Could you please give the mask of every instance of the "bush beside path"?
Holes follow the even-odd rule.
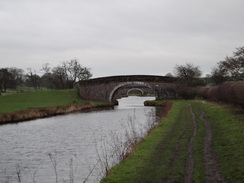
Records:
[[[103,183],[123,183],[121,182],[134,183],[185,182],[230,182],[241,183],[244,179],[244,161],[243,157],[244,147],[243,139],[244,141],[243,127],[244,117],[242,111],[233,108],[231,109],[226,106],[221,106],[211,103],[199,101],[191,101],[175,101],[172,109],[165,119],[163,119],[159,126],[142,142],[137,147],[135,151],[126,159],[112,169],[107,177],[102,180]],[[155,100],[154,104],[161,104]]]

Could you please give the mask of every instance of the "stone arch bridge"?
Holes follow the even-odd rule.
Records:
[[[124,75],[122,76],[116,76],[104,77],[86,80],[79,81],[79,87],[78,92],[80,97],[86,100],[97,100],[102,101],[115,102],[116,98],[116,94],[122,89],[139,88],[143,88],[150,89],[153,94],[155,94],[157,100],[167,98],[177,98],[177,87],[180,80],[176,78],[163,76],[143,75]]]

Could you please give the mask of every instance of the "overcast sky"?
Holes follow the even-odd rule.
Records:
[[[227,56],[231,56],[238,47],[244,46],[244,0],[239,0],[0,0],[0,68],[9,67],[16,67],[24,69],[34,68],[39,74],[43,64],[48,63],[53,67],[57,66],[62,61],[77,58],[83,66],[90,67],[94,77],[117,75],[136,74],[164,75],[172,71],[176,64],[181,65],[189,62],[200,67],[204,74],[210,73],[213,67]]]

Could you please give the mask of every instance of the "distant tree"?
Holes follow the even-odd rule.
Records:
[[[64,89],[73,88],[76,82],[80,80],[86,80],[93,76],[92,75],[90,71],[90,68],[84,67],[82,67],[79,63],[77,59],[73,59],[69,61],[65,61],[61,62],[61,65],[56,66],[58,67],[51,68],[48,63],[43,66],[43,70],[45,71],[44,77],[45,76],[46,85],[48,82],[49,84],[48,85],[58,89]]]
[[[2,93],[5,93],[7,89],[7,88],[14,89],[16,88],[17,84],[16,80],[15,80],[14,76],[10,71],[9,73],[9,68],[1,68],[0,71],[0,89]]]
[[[42,83],[45,87],[53,89],[61,89],[64,88],[60,86],[59,78],[55,76],[57,75],[55,74],[54,74],[52,69],[49,65],[49,63],[45,63],[47,64],[44,64],[42,70],[45,72],[42,77]]]
[[[170,77],[174,77],[172,73],[168,73],[164,76]]]
[[[210,81],[211,81],[216,84],[218,85],[219,84],[224,83],[222,82],[226,81],[227,75],[228,77],[226,70],[219,66],[220,67],[217,67],[213,68],[211,72]]]
[[[41,88],[41,78],[40,76],[36,74],[36,71],[30,68],[27,68],[28,72],[26,75],[26,82],[28,86],[34,87],[35,90],[37,90]]]
[[[240,47],[242,48],[237,48],[237,51],[233,53],[233,55],[234,56],[230,57],[227,56],[224,61],[221,61],[217,64],[219,64],[219,67],[221,67],[226,70],[227,75],[231,77],[235,80],[239,80],[244,77],[244,47]]]
[[[217,63],[217,67],[213,68],[211,74],[211,79],[214,83],[219,84],[227,80],[244,80],[244,46],[236,49],[238,50],[232,54],[234,55],[231,57],[226,56],[225,60],[221,61]]]
[[[77,59],[72,59],[72,60],[64,62],[62,62],[62,68],[64,68],[64,71],[66,75],[66,82],[68,83],[68,87],[71,88],[73,88],[74,85],[77,81],[82,80],[86,80],[93,76],[92,75],[90,71],[90,68],[84,67],[82,67],[79,63]]]
[[[56,87],[54,83],[53,84],[51,74],[47,73],[44,73],[41,78],[41,82],[43,87],[51,89],[56,89],[59,87]]]
[[[13,78],[16,82],[17,85],[22,85],[24,81],[24,77],[25,73],[24,75],[24,70],[19,68],[13,67],[9,68],[8,67],[8,72],[12,74]]]
[[[194,66],[194,65],[190,63],[186,63],[185,65],[176,65],[174,69],[174,72],[177,77],[183,78],[189,80],[196,78],[199,78],[200,77],[202,73],[198,66]]]
[[[66,70],[65,68],[61,66],[58,66],[52,69],[52,79],[54,82],[52,83],[57,83],[54,85],[60,89],[64,89],[69,88],[68,85],[69,80],[68,79],[67,75]]]
[[[204,82],[202,80],[198,79],[202,74],[202,72],[199,68],[198,66],[194,66],[194,65],[190,63],[186,63],[185,65],[176,65],[174,69],[174,73],[176,77],[183,78],[187,84],[191,86],[204,85]]]

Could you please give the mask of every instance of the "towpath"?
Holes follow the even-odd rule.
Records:
[[[111,176],[106,177],[103,182],[117,182],[146,183],[167,183],[182,182],[189,183],[193,182],[222,183],[227,182],[219,168],[218,158],[214,148],[214,131],[212,125],[212,121],[208,119],[206,114],[198,102],[185,101],[174,104],[177,105],[171,113],[167,116],[167,120],[162,122],[158,128],[152,135],[159,133],[155,139],[151,135],[146,140],[144,148],[144,143],[140,146],[143,152],[147,147],[147,155],[140,153],[134,155],[126,161],[121,166],[126,168],[112,171]],[[136,171],[133,174],[130,170]],[[133,168],[129,168],[127,167],[136,166]],[[171,121],[167,121],[170,117]],[[137,151],[141,151],[139,147]],[[137,162],[139,158],[141,162]],[[128,164],[133,161],[135,163]]]

